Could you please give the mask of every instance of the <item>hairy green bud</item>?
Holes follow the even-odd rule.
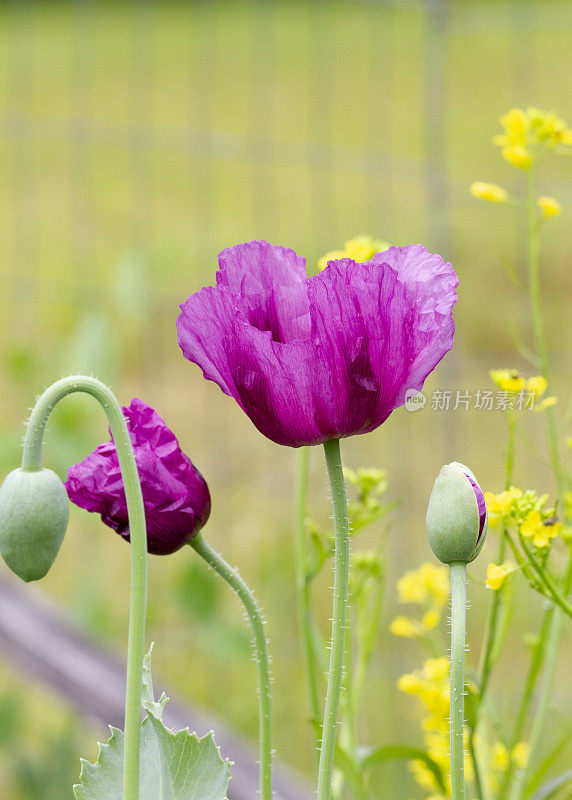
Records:
[[[437,558],[444,563],[468,563],[475,559],[484,544],[487,530],[487,513],[484,495],[473,473],[465,466],[456,462],[443,466],[436,479],[429,502],[426,519],[427,533],[430,545]]]
[[[6,563],[14,573],[27,582],[41,579],[48,573],[58,553],[67,528],[69,510],[68,497],[63,483],[56,473],[48,469],[17,469],[9,473],[0,487],[0,551]]]

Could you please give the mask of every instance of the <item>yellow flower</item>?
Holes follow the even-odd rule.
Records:
[[[487,507],[489,526],[493,528],[498,526],[501,521],[511,513],[514,504],[522,495],[522,490],[511,486],[510,489],[496,495],[490,492],[485,492],[484,494]]]
[[[544,218],[549,218],[560,215],[562,211],[562,208],[560,204],[554,197],[548,196],[538,196],[537,203],[541,210]]]
[[[499,369],[497,370],[490,370],[490,376],[492,380],[498,387],[504,391],[517,393],[523,390],[526,385],[526,379],[515,369]]]
[[[424,761],[418,760],[409,762],[409,767],[416,782],[423,788],[433,792],[438,791],[439,787],[437,783],[436,778],[432,771],[427,766]]]
[[[572,145],[572,131],[566,127],[566,123],[553,112],[546,112],[533,106],[525,109],[514,108],[500,118],[500,123],[504,129],[504,133],[493,137],[493,142],[502,148],[502,156],[515,166],[524,169],[528,169],[538,154],[544,150]]]
[[[375,240],[370,236],[358,236],[345,242],[344,250],[337,250],[329,252],[320,259],[318,263],[319,269],[322,270],[327,266],[328,261],[349,258],[357,262],[369,261],[376,253],[385,251],[390,247],[389,243],[381,240]]]
[[[470,192],[475,198],[494,203],[505,203],[508,198],[508,194],[506,190],[496,184],[481,182],[473,182],[470,187]]]
[[[551,520],[542,520],[540,512],[536,510],[528,511],[526,516],[520,525],[520,531],[523,536],[527,538],[533,538],[533,542],[536,547],[540,548],[548,546],[551,539],[558,535],[561,531],[561,524]]]
[[[440,682],[448,680],[449,674],[449,660],[445,656],[432,659],[428,659],[424,661],[423,670],[424,675],[428,680]]]
[[[494,770],[503,771],[508,767],[509,761],[509,755],[505,745],[497,741],[492,749],[492,764]]]
[[[547,386],[547,381],[543,376],[539,375],[537,376],[533,376],[528,379],[526,383],[526,388],[528,393],[533,394],[537,398],[541,397],[545,393]]]
[[[420,625],[407,617],[403,616],[398,616],[391,622],[389,630],[395,636],[406,638],[414,638],[420,635],[422,632]]]
[[[435,609],[431,609],[423,615],[421,623],[424,629],[428,631],[433,630],[436,628],[440,621],[441,617],[440,611]]]
[[[521,169],[529,169],[532,163],[532,157],[529,151],[520,145],[513,145],[502,149],[502,157],[514,166]]]
[[[428,603],[445,604],[448,594],[448,580],[447,567],[439,567],[429,562],[425,562],[418,569],[407,572],[396,582],[400,603],[413,603],[421,605]]]
[[[529,742],[521,741],[515,745],[512,751],[511,756],[513,762],[517,767],[519,769],[525,769],[528,763],[530,750]]]
[[[566,444],[569,449],[572,449],[572,436],[570,436],[566,438]]]
[[[529,127],[529,121],[524,110],[520,108],[512,108],[508,113],[500,118],[500,124],[504,127],[506,136],[502,137],[502,145],[506,144],[524,146],[527,141],[527,135]]]
[[[500,589],[508,576],[516,570],[516,566],[512,562],[507,562],[500,565],[494,563],[490,563],[487,568],[486,584],[487,588],[496,591]]]
[[[537,412],[541,412],[547,408],[554,406],[558,402],[558,398],[554,396],[549,396],[551,397],[544,398],[540,404],[533,409]]]

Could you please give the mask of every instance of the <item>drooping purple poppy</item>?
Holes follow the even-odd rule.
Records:
[[[175,552],[197,535],[208,519],[211,507],[209,489],[203,477],[180,448],[177,439],[154,409],[135,397],[129,407],[123,409],[132,442],[141,483],[147,528],[148,553],[163,555]],[[129,540],[129,527],[125,493],[114,440],[99,446],[80,463],[70,467],[65,485],[71,502],[89,511],[99,513],[104,523]]]
[[[408,390],[419,391],[429,373],[452,347],[454,328],[452,314],[458,279],[451,265],[421,245],[389,248],[363,264],[347,259],[329,262],[325,270],[312,278],[306,276],[305,260],[289,249],[259,240],[228,248],[220,254],[216,286],[202,289],[183,302],[177,323],[179,344],[185,357],[200,366],[206,378],[217,383],[224,393],[231,395],[263,434],[277,443],[297,447],[371,431],[383,423],[392,410],[404,404]]]

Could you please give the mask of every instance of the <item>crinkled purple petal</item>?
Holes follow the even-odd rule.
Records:
[[[419,245],[389,249],[363,265],[348,259],[331,262],[323,272],[309,279],[304,276],[304,261],[292,251],[263,242],[250,242],[221,252],[217,285],[192,294],[182,306],[177,323],[179,344],[186,358],[200,366],[206,378],[215,381],[225,393],[233,397],[261,432],[277,443],[293,446],[318,443],[375,429],[404,401],[407,389],[420,390],[426,377],[452,346],[454,328],[452,314],[458,280],[451,266]]]
[[[192,539],[207,522],[210,512],[210,495],[206,482],[187,456],[181,451],[176,437],[154,410],[136,397],[127,408],[123,409],[134,450],[142,488],[147,527],[148,551],[154,554],[168,554],[174,552]],[[104,523],[129,540],[129,523],[123,482],[114,441],[100,445],[80,463],[69,468],[66,486],[70,499],[77,505],[89,511],[99,513]]]

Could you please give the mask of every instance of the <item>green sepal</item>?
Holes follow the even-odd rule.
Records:
[[[8,474],[0,487],[0,551],[6,563],[14,573],[27,582],[41,579],[48,573],[60,549],[68,525],[69,503],[65,486],[57,474],[50,470],[41,468],[36,470],[16,469]]]
[[[148,714],[141,725],[139,800],[225,800],[230,776],[229,768],[230,762],[222,759],[212,732],[199,739],[187,729],[174,732],[165,727],[162,721],[163,710],[168,699],[163,693],[158,701],[154,700],[150,664],[150,652],[144,659],[143,698],[142,703]],[[75,800],[123,800],[124,732],[110,726],[112,736],[106,744],[100,744],[98,759],[94,764],[82,759],[81,764],[80,783],[74,786]]]

